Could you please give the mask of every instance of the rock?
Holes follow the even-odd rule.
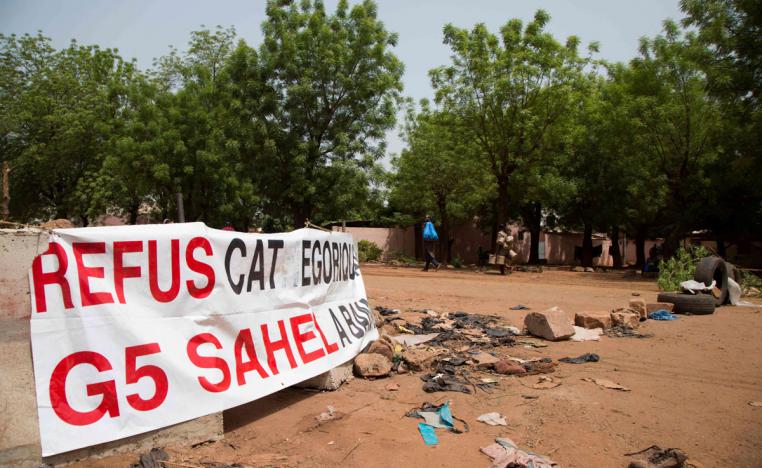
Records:
[[[601,328],[606,329],[611,328],[612,323],[611,314],[608,312],[587,312],[575,314],[575,325],[589,329]]]
[[[372,312],[374,320],[375,327],[377,328],[381,328],[384,324],[384,320],[380,313],[378,311],[374,310]]]
[[[399,331],[396,327],[388,323],[383,325],[379,331],[380,334],[394,336],[399,335]]]
[[[579,266],[576,266],[572,268],[571,271],[576,272],[584,272],[585,270],[584,268]]]
[[[592,267],[585,267],[584,270],[586,272],[595,272],[594,268]]]
[[[556,307],[554,307],[542,312],[533,312],[526,315],[524,322],[525,326],[530,334],[552,341],[557,341],[567,339],[574,334],[574,329],[571,321],[564,311]]]
[[[429,349],[417,347],[419,348],[410,348],[405,350],[402,354],[402,358],[407,364],[407,366],[410,370],[419,371],[431,366],[431,365],[435,359],[440,353]]]
[[[646,303],[644,299],[640,298],[631,298],[629,302],[629,308],[633,310],[638,313],[641,321],[647,319],[648,315]]]
[[[501,360],[494,365],[494,369],[496,373],[506,375],[511,375],[524,374],[526,371],[523,366],[513,361],[509,360]]]
[[[475,363],[477,368],[483,369],[487,369],[491,368],[501,360],[485,352],[481,352],[477,354],[470,357]]]
[[[674,303],[659,302],[654,303],[647,303],[646,305],[647,313],[649,314],[658,310],[662,310],[662,309],[666,310],[671,313],[674,308]]]
[[[626,308],[620,308],[612,311],[611,316],[613,326],[625,326],[633,329],[639,327],[640,318],[640,314],[632,309]]]
[[[356,356],[354,363],[354,373],[360,377],[367,378],[383,377],[389,374],[392,368],[392,362],[383,355],[375,353],[366,353]]]
[[[385,340],[376,340],[370,344],[366,352],[370,354],[374,353],[383,355],[384,356],[391,361],[394,355],[394,349],[392,344]]]

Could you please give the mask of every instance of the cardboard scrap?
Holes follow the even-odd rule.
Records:
[[[632,390],[612,381],[606,379],[590,378],[584,378],[581,380],[585,381],[592,382],[601,387],[616,390],[628,392]]]

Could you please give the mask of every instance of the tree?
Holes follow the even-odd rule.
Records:
[[[513,19],[501,28],[499,37],[490,33],[484,24],[478,24],[470,31],[449,25],[444,27],[444,42],[450,46],[453,53],[452,64],[435,69],[430,72],[437,99],[448,111],[457,114],[465,127],[471,131],[480,147],[485,162],[491,170],[497,189],[497,222],[504,222],[512,209],[519,209],[518,203],[510,203],[509,190],[516,189],[523,193],[530,192],[530,187],[518,187],[513,177],[521,168],[527,174],[539,174],[529,166],[542,166],[548,155],[546,145],[551,130],[564,115],[571,104],[570,97],[578,77],[590,60],[580,57],[577,51],[580,40],[571,36],[564,46],[543,30],[550,18],[544,11],[538,9],[533,20],[525,26],[519,19]],[[536,260],[539,243],[539,219],[533,220],[532,260]],[[540,212],[540,200],[528,200],[533,214]],[[531,177],[523,177],[527,181],[536,180]],[[593,43],[591,51],[597,48]]]
[[[264,40],[258,58],[264,79],[274,96],[269,108],[262,109],[272,153],[258,162],[259,186],[272,205],[286,211],[295,227],[302,226],[305,219],[318,217],[324,219],[337,215],[336,207],[362,206],[365,191],[356,189],[367,185],[362,176],[384,152],[383,133],[394,125],[396,105],[401,89],[402,64],[389,49],[396,44],[397,36],[388,32],[377,18],[377,9],[374,3],[367,0],[350,8],[345,0],[340,1],[334,14],[327,15],[322,1],[303,1],[290,4],[274,1],[267,3],[267,18],[263,25]],[[351,194],[351,203],[336,197]]]
[[[134,64],[123,61],[114,50],[80,45],[74,41],[65,49],[54,52],[47,38],[40,36],[2,36],[2,76],[11,78],[4,82],[1,101],[14,114],[3,118],[3,159],[11,161],[15,169],[10,188],[16,201],[10,208],[18,219],[49,216],[80,219],[85,226],[90,222],[89,209],[92,193],[92,180],[100,168],[110,136],[118,131],[121,124],[120,111],[124,88],[134,74]]]
[[[707,170],[718,156],[717,136],[721,119],[716,101],[708,98],[706,90],[707,80],[695,60],[701,50],[694,33],[682,33],[676,24],[666,20],[663,34],[652,39],[641,39],[641,56],[632,61],[629,86],[636,126],[636,138],[656,170],[649,181],[655,187],[663,184],[666,189],[666,203],[658,216],[661,231],[666,234],[665,249],[667,254],[674,252],[683,236],[692,229],[699,228],[698,221],[706,203],[708,180]]]
[[[456,116],[440,111],[430,109],[427,101],[423,101],[421,112],[416,114],[412,105],[408,110],[405,128],[405,139],[408,146],[393,162],[396,173],[393,179],[390,203],[397,207],[403,207],[406,212],[416,214],[420,220],[423,213],[431,213],[440,224],[440,248],[446,255],[446,260],[451,261],[452,227],[474,215],[476,206],[481,202],[491,188],[488,173],[477,158],[478,148],[474,147],[472,140],[463,134],[462,126],[458,124]]]
[[[760,104],[762,88],[762,9],[758,1],[742,0],[682,0],[681,6],[688,16],[682,21],[685,26],[697,28],[697,40],[703,47],[697,61],[707,76],[709,93],[718,100],[724,124],[720,144],[722,152],[710,169],[711,194],[704,212],[704,221],[716,236],[718,253],[724,257],[726,241],[749,239],[762,235],[762,187],[758,182],[762,177],[762,111]]]

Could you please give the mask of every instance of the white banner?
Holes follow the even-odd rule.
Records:
[[[68,229],[55,230],[47,250],[35,259],[29,276],[32,306],[31,331],[42,453],[47,456],[160,428],[243,404],[313,377],[353,358],[368,343],[378,337],[369,308],[352,238],[347,234],[304,229],[284,234],[248,234],[210,229],[201,223]]]

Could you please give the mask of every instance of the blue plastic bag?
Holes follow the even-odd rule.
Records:
[[[661,309],[649,314],[649,318],[653,320],[662,320],[669,321],[676,320],[678,317],[672,314],[665,309]]]
[[[438,235],[436,229],[431,221],[427,221],[424,227],[423,234],[423,239],[426,241],[438,241]]]

